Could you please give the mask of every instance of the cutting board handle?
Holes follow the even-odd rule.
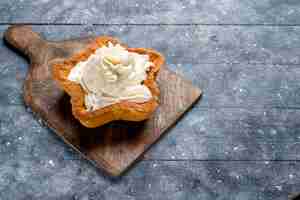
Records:
[[[37,33],[33,31],[31,27],[26,25],[14,25],[12,26],[11,26],[5,31],[4,36],[5,40],[14,47],[19,50],[30,58],[31,61],[35,60],[36,56],[41,54],[41,50],[47,45],[46,41]]]

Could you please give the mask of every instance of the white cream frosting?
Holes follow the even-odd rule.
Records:
[[[68,79],[81,85],[81,87],[86,91],[85,100],[85,105],[88,111],[93,111],[106,106],[120,102],[122,100],[126,100],[134,102],[145,102],[152,98],[150,90],[144,85],[140,83],[147,78],[147,71],[152,64],[149,60],[149,56],[127,51],[126,49],[118,44],[114,45],[110,42],[108,46],[104,46],[98,49],[85,61],[77,63],[68,75]]]

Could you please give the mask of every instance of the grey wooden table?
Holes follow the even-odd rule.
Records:
[[[25,58],[18,56],[0,40],[0,200],[25,199],[71,199],[75,200],[100,199],[166,199],[250,200],[254,199],[273,200],[286,199],[300,191],[300,29],[300,0],[250,0],[246,1],[232,0],[173,0],[140,1],[136,0],[101,1],[49,0],[32,1],[24,0],[0,0],[0,32],[1,36],[10,24],[24,23],[33,25],[34,30],[40,32],[48,39],[56,40],[82,36],[107,34],[119,37],[124,42],[136,47],[149,47],[161,51],[166,57],[168,66],[191,80],[204,91],[203,97],[187,115],[153,148],[146,154],[144,159],[123,177],[111,178],[99,171],[69,148],[47,128],[42,126],[24,106],[22,99],[22,83],[26,73],[28,64]]]

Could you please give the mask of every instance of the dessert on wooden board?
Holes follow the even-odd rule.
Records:
[[[163,67],[158,74],[157,81],[160,91],[159,105],[156,111],[151,115],[150,119],[140,123],[128,123],[118,122],[96,128],[88,128],[80,124],[78,120],[72,114],[69,95],[64,92],[53,78],[53,69],[54,63],[61,62],[84,50],[90,45],[100,47],[96,43],[94,37],[71,39],[60,41],[48,41],[44,39],[37,33],[32,31],[31,26],[15,25],[8,28],[4,34],[5,40],[13,47],[28,57],[30,61],[30,65],[24,83],[23,95],[25,104],[53,130],[61,138],[71,147],[98,167],[103,169],[111,175],[119,175],[123,173],[148,149],[187,111],[199,98],[201,94],[201,90],[193,85],[190,81],[184,79],[179,75],[171,71],[167,67]],[[146,51],[150,56],[150,62],[161,65],[163,61],[159,54],[151,50],[143,49],[136,49],[144,55]],[[115,57],[109,57],[106,64],[116,63]],[[74,66],[79,61],[75,60],[67,61]],[[114,81],[115,77],[108,73],[109,80]],[[73,78],[66,72],[65,79]],[[87,60],[89,56],[85,55],[81,60]],[[70,81],[76,85],[81,88],[80,84]],[[108,42],[101,46],[109,46]],[[154,78],[158,72],[153,73]],[[109,42],[116,44],[112,41]],[[78,55],[77,58],[82,56]]]
[[[151,49],[141,48],[129,48],[122,44],[116,39],[111,37],[103,36],[95,39],[88,48],[59,63],[54,64],[53,69],[53,77],[59,84],[71,97],[72,111],[73,115],[85,126],[91,128],[100,126],[115,120],[136,121],[141,121],[149,118],[159,104],[159,89],[156,82],[157,75],[164,62],[164,57],[159,53]]]

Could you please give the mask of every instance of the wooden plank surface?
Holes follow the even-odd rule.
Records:
[[[252,111],[231,109],[203,110],[196,109],[184,117],[166,136],[158,145],[145,155],[145,159],[152,160],[186,160],[190,159],[195,160],[261,160],[265,161],[276,160],[299,160],[299,144],[300,140],[299,135],[299,125],[300,111],[288,110],[284,111],[280,110],[260,110]],[[10,152],[22,152],[26,155],[31,156],[33,146],[38,149],[42,149],[50,154],[45,157],[49,159],[58,154],[65,154],[67,150],[66,146],[46,128],[40,127],[31,114],[21,105],[1,105],[1,143],[3,144],[10,143],[14,145],[2,148],[3,157],[10,156]],[[19,137],[27,141],[19,146]],[[198,120],[194,117],[202,113]],[[53,148],[44,148],[51,145]]]
[[[254,0],[245,1],[233,0],[204,0],[200,1],[194,0],[176,0],[172,1],[164,0],[147,1],[133,0],[100,1],[88,0],[79,2],[75,0],[67,0],[63,1],[57,0],[42,0],[38,1],[22,0],[2,0],[0,3],[0,21],[4,23],[53,23],[57,24],[64,23],[77,23],[84,24],[88,23],[105,24],[119,23],[152,24],[180,24],[185,23],[189,24],[193,23],[210,24],[283,24],[299,24],[300,11],[299,10],[300,3],[296,0],[262,0],[258,1]]]
[[[222,40],[218,41],[218,45],[223,46],[222,52],[236,56],[240,61],[236,60],[234,64],[226,61],[229,56],[213,53],[214,45],[212,42],[207,42],[206,46],[199,42],[192,42],[198,40],[195,38],[184,37],[176,42],[167,40],[163,42],[159,39],[154,39],[150,42],[143,39],[144,36],[140,34],[143,29],[149,35],[153,27],[147,27],[145,28],[133,26],[125,27],[127,31],[119,31],[119,27],[95,26],[90,34],[86,32],[85,27],[79,26],[33,26],[34,30],[39,31],[47,38],[59,40],[65,38],[75,37],[76,35],[83,36],[95,34],[108,34],[117,36],[127,43],[139,46],[152,47],[166,53],[167,63],[171,69],[180,73],[192,80],[194,84],[205,90],[201,103],[197,104],[196,107],[211,107],[215,108],[230,107],[253,108],[300,108],[299,91],[300,66],[298,52],[300,52],[300,42],[298,36],[300,29],[294,32],[291,37],[279,45],[275,45],[276,37],[263,47],[265,49],[269,46],[268,52],[271,56],[262,63],[248,63],[249,58],[245,59],[241,56],[237,56],[242,46],[239,42],[230,42],[230,39]],[[19,65],[18,69],[21,76],[25,76],[26,64],[21,58],[16,59],[15,53],[3,46],[4,50],[0,52],[0,59],[3,63],[1,67],[4,70],[8,70],[11,65]],[[187,29],[181,27],[169,29],[155,28],[156,35],[172,35]],[[278,29],[278,41],[286,36],[291,35],[287,28],[283,27]],[[265,38],[257,36],[248,41],[243,40],[246,46],[251,46],[251,44],[258,44]],[[236,32],[234,28],[224,30],[226,37],[231,38],[235,35],[240,35],[240,31]],[[256,27],[256,35],[268,35],[270,30],[263,27]],[[277,63],[278,55],[287,55],[291,58]],[[261,57],[262,53],[260,47],[253,48],[252,52]],[[207,63],[208,56],[221,63]],[[204,32],[212,27],[201,26],[197,28]],[[8,26],[0,26],[1,35]],[[186,49],[181,54],[179,51],[174,53],[174,49]],[[227,51],[227,44],[232,44]],[[200,51],[204,53],[196,55]],[[282,56],[282,58],[288,58],[288,56]],[[295,44],[290,41],[296,41]],[[257,60],[263,60],[262,57]]]
[[[46,160],[41,159],[41,154],[34,159],[24,156],[21,167],[16,159],[12,159],[0,168],[3,175],[2,180],[8,185],[1,184],[2,191],[0,193],[1,199],[12,199],[15,197],[20,197],[17,193],[22,192],[22,198],[27,199],[56,199],[60,198],[67,199],[139,199],[143,200],[154,199],[165,199],[169,200],[178,199],[255,199],[262,199],[267,200],[276,199],[280,200],[296,194],[299,190],[299,162],[290,161],[288,162],[244,162],[236,161],[232,162],[204,161],[143,161],[137,166],[136,170],[132,170],[124,177],[111,179],[93,168],[85,160],[66,160],[60,155],[55,157],[50,163]]]
[[[176,26],[159,26],[115,25],[111,26],[103,25],[86,25],[82,26],[78,25],[37,25],[32,28],[51,40],[60,40],[73,37],[82,37],[92,35],[101,34],[112,35],[122,39],[126,43],[132,43],[136,46],[142,46],[154,48],[165,53],[168,64],[188,64],[187,69],[192,65],[199,64],[232,64],[236,63],[247,64],[267,64],[282,65],[287,64],[300,65],[300,60],[299,56],[300,48],[300,27],[296,26],[289,27],[281,26],[207,26],[190,26],[186,25]],[[8,26],[0,26],[2,33]],[[151,40],[145,39],[151,36]]]
[[[129,43],[156,48],[167,55],[167,63],[174,70],[193,80],[194,84],[204,89],[204,96],[194,109],[179,122],[158,146],[145,155],[145,160],[128,174],[119,179],[111,179],[98,172],[69,149],[47,129],[40,125],[24,108],[21,98],[21,84],[27,69],[27,64],[23,58],[17,57],[0,40],[0,82],[0,134],[1,147],[0,196],[4,199],[28,198],[33,199],[62,199],[193,199],[202,197],[204,199],[286,199],[288,195],[299,192],[299,120],[298,79],[300,62],[299,53],[299,1],[268,0],[256,1],[221,0],[185,1],[173,1],[157,0],[157,5],[147,1],[118,1],[114,3],[105,0],[100,6],[94,1],[78,4],[70,0],[64,1],[52,1],[2,0],[0,4],[0,32],[6,29],[8,23],[35,23],[34,30],[41,32],[48,38],[55,40],[71,37],[104,34],[114,35]],[[107,24],[104,26],[94,26],[90,24]]]

